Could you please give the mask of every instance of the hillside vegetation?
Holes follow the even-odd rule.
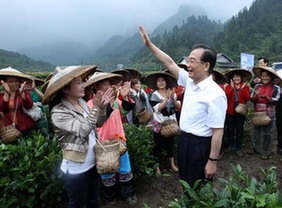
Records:
[[[166,30],[161,34],[155,36],[149,34],[153,42],[159,47],[170,55],[176,62],[183,56],[188,55],[193,45],[199,43],[205,43],[216,48],[219,53],[224,53],[236,62],[240,62],[240,52],[254,54],[256,59],[260,56],[267,56],[271,62],[282,61],[282,5],[281,0],[255,0],[249,9],[245,8],[240,11],[237,15],[232,17],[226,23],[217,22],[210,20],[206,15],[190,16],[180,24],[176,24],[171,30]],[[97,58],[95,63],[99,66],[106,67],[114,67],[121,62],[126,66],[130,66],[138,68],[142,70],[158,70],[164,68],[150,53],[147,48],[144,47],[141,39],[138,34],[126,40],[119,42],[118,47],[113,47],[105,46],[107,52],[103,54],[102,64]]]
[[[52,71],[54,68],[54,66],[46,62],[40,61],[36,61],[32,59],[27,56],[14,52],[3,50],[0,49],[0,69],[5,68],[10,66],[11,67],[19,70],[24,72],[39,71]]]
[[[240,62],[240,52],[254,54],[256,59],[260,56],[265,56],[269,58],[271,62],[282,61],[282,17],[281,13],[282,9],[282,4],[280,0],[255,0],[249,10],[245,8],[227,22],[223,24],[209,20],[206,16],[193,17],[189,17],[184,24],[180,27],[175,26],[172,31],[151,39],[155,44],[171,56],[177,61],[183,56],[189,54],[191,47],[197,43],[205,43],[216,48],[217,52],[224,53],[230,57],[236,62]],[[131,64],[137,64],[140,66],[145,63],[148,65],[156,61],[145,47],[141,48],[131,60]]]

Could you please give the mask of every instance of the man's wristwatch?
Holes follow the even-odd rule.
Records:
[[[208,159],[211,161],[218,161],[220,159],[216,159],[209,157]]]

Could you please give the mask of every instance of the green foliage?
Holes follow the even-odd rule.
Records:
[[[18,143],[14,145],[10,145],[0,144],[0,191],[1,195],[0,200],[1,207],[5,208],[8,207],[59,207],[62,200],[63,187],[61,181],[58,177],[59,165],[62,158],[57,140],[55,138],[48,140],[39,134],[33,134],[32,136],[19,139]]]
[[[197,189],[194,187],[198,187],[200,181],[196,181],[193,188],[188,184],[184,181],[179,181],[182,185],[184,190],[184,194],[181,199],[170,202],[169,207],[174,208],[180,208],[191,207],[195,208],[206,207],[213,208],[217,207],[228,208],[239,208],[244,207],[253,208],[257,208],[261,207],[265,208],[282,207],[282,195],[278,188],[278,185],[276,175],[276,167],[271,167],[263,171],[262,169],[263,177],[261,181],[259,181],[255,178],[251,178],[243,172],[240,165],[235,166],[231,164],[234,174],[227,179],[220,178],[219,180],[222,186],[223,187],[219,189],[214,187],[212,183],[208,183],[204,185]]]
[[[281,14],[282,8],[281,0],[255,0],[249,9],[245,8],[239,12],[236,16],[231,17],[228,21],[223,24],[222,23],[209,20],[206,16],[200,16],[197,18],[194,16],[190,16],[180,27],[176,26],[170,31],[151,38],[155,45],[156,45],[171,56],[176,62],[182,57],[188,55],[193,45],[199,43],[204,43],[214,47],[220,53],[224,53],[230,57],[236,62],[240,62],[240,53],[247,53],[254,54],[256,59],[261,56],[265,56],[269,58],[271,62],[282,61],[282,18]],[[161,68],[161,63],[157,61],[146,47],[142,47],[131,57],[131,64],[142,70],[150,70],[147,66],[154,66],[154,68]]]
[[[10,66],[11,67],[23,72],[32,71],[50,71],[54,69],[54,66],[46,62],[40,61],[36,61],[24,55],[14,52],[3,50],[0,49],[0,69],[5,68]]]
[[[125,124],[124,127],[125,133],[127,140],[127,144],[130,157],[131,164],[134,175],[138,177],[138,176],[151,175],[153,174],[153,166],[156,162],[156,161],[152,153],[154,142],[152,138],[152,131],[147,129],[146,127],[142,125],[138,127],[134,125],[130,124]]]
[[[234,61],[240,61],[240,52],[245,52],[253,54],[260,56],[266,56],[270,58],[270,60],[277,61],[282,59],[282,54],[281,56],[282,49],[281,45],[282,41],[282,19],[281,15],[282,6],[281,1],[277,0],[255,0],[249,10],[245,8],[241,11],[237,15],[232,17],[227,23],[225,23],[224,31],[215,37],[215,45],[218,51],[228,54],[228,56],[232,57]]]

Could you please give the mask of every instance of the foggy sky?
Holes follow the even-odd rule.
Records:
[[[0,5],[1,10],[0,15],[0,49],[15,51],[25,48],[33,47],[54,41],[63,40],[68,40],[90,45],[100,45],[106,41],[109,37],[115,34],[123,35],[138,32],[138,25],[143,24],[149,33],[162,22],[176,13],[180,5],[184,4],[189,5],[199,5],[205,10],[211,13],[207,14],[210,19],[220,19],[224,22],[245,7],[249,8],[254,0],[102,0],[104,1],[96,0],[1,0]]]

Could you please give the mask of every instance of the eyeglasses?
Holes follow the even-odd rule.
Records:
[[[186,57],[184,59],[187,65],[188,64],[192,64],[201,63],[206,63],[203,61],[196,61],[195,59]]]

